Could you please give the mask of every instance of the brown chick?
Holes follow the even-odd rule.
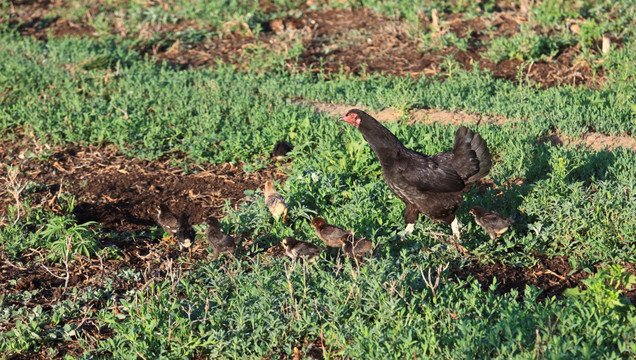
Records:
[[[353,258],[360,261],[369,254],[370,254],[373,249],[373,245],[371,241],[364,238],[360,239],[356,239],[353,237],[345,241],[342,248],[346,256]]]
[[[315,245],[308,242],[300,241],[293,237],[287,237],[282,240],[282,245],[285,249],[286,255],[295,261],[299,257],[304,259],[306,261],[310,260],[314,260],[319,256],[323,249],[320,247]]]
[[[315,217],[311,222],[311,224],[314,228],[318,237],[329,247],[335,248],[342,247],[344,243],[348,238],[352,236],[351,232],[348,232],[336,226],[328,224],[326,220],[320,217]]]
[[[173,239],[178,229],[179,224],[179,220],[177,216],[171,212],[168,206],[164,203],[160,203],[158,210],[157,222],[164,230],[169,235],[168,239]]]
[[[270,180],[265,183],[264,195],[265,197],[265,202],[268,208],[272,214],[277,221],[282,215],[282,222],[285,223],[288,209],[284,198],[274,190],[273,182]]]
[[[468,212],[474,215],[476,223],[484,229],[489,235],[492,240],[499,236],[507,231],[509,227],[514,221],[513,219],[504,217],[496,212],[492,211],[488,211],[483,208],[479,206],[475,206]]]
[[[189,221],[190,219],[190,215],[184,211],[179,218],[179,226],[176,232],[175,237],[179,246],[179,250],[187,249],[191,252],[193,244],[195,239],[196,233]]]
[[[213,249],[213,261],[217,260],[220,254],[232,255],[236,249],[236,245],[234,237],[228,235],[221,232],[219,222],[217,218],[212,216],[205,221],[208,225],[206,233],[206,237],[209,244]]]

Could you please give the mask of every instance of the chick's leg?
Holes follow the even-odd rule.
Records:
[[[165,233],[161,240],[165,241],[168,245],[171,245],[175,243],[176,242],[174,234],[170,233]]]

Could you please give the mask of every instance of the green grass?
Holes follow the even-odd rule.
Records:
[[[0,335],[0,356],[28,355],[43,349],[52,357],[60,345],[77,340],[88,358],[282,358],[317,347],[325,358],[557,358],[631,358],[635,354],[636,322],[632,305],[626,306],[621,285],[630,286],[633,280],[621,265],[636,263],[636,154],[629,150],[597,151],[575,146],[554,147],[538,141],[556,130],[575,139],[592,128],[607,134],[636,134],[635,88],[626,61],[633,57],[633,48],[626,47],[607,58],[606,65],[615,70],[600,90],[567,86],[541,89],[534,84],[505,82],[477,70],[442,74],[444,78],[412,79],[369,74],[365,79],[340,75],[290,73],[268,51],[256,52],[245,72],[224,64],[211,69],[179,71],[143,58],[132,49],[136,40],[107,39],[56,39],[40,42],[5,31],[0,38],[0,133],[10,138],[23,128],[49,144],[99,145],[112,143],[131,157],[153,159],[180,149],[190,163],[242,162],[248,171],[260,168],[276,140],[288,140],[295,145],[285,183],[278,187],[289,203],[293,228],[272,222],[259,190],[246,192],[248,200],[235,209],[227,206],[222,228],[235,233],[245,233],[271,246],[290,234],[317,243],[308,219],[318,214],[382,245],[377,256],[358,268],[351,262],[323,255],[315,266],[290,268],[288,259],[259,255],[212,263],[203,261],[184,271],[178,259],[169,266],[166,276],[149,282],[148,287],[117,293],[112,277],[132,283],[142,275],[130,267],[108,276],[99,288],[69,288],[66,297],[46,309],[28,304],[38,290],[0,294],[0,324],[13,324]],[[524,293],[497,293],[497,283],[486,290],[473,278],[462,281],[449,274],[469,261],[430,235],[429,231],[449,233],[449,227],[421,218],[413,236],[402,243],[396,238],[403,227],[403,205],[383,183],[379,163],[357,130],[291,100],[295,98],[406,110],[422,107],[506,116],[511,122],[473,127],[487,140],[495,163],[489,176],[502,191],[501,197],[491,188],[482,196],[471,190],[458,212],[465,244],[480,263],[500,262],[519,267],[534,266],[538,254],[566,256],[576,271],[592,271],[598,262],[604,266],[579,289],[540,301],[538,289],[528,286]],[[0,247],[20,267],[25,250],[36,248],[43,252],[37,263],[60,265],[68,255],[117,257],[110,248],[101,248],[100,240],[111,236],[90,224],[79,224],[72,214],[73,198],[60,195],[61,215],[24,205],[18,222],[15,207],[6,215],[11,224],[0,229]],[[407,125],[402,122],[386,124],[408,147],[430,154],[449,149],[457,127],[437,124]],[[516,218],[515,227],[498,241],[491,241],[466,212],[476,203]],[[194,13],[184,1],[173,15],[183,19],[206,16],[207,21],[228,16],[202,10]],[[420,271],[450,263],[450,270],[442,273],[437,289],[427,286]],[[92,340],[78,325],[87,315],[96,328],[111,329],[105,340]],[[137,5],[131,5],[129,13],[149,15]],[[519,177],[525,184],[505,186]],[[538,14],[551,3],[545,2],[534,11]],[[167,21],[158,9],[157,21]]]
[[[529,179],[532,183],[509,193],[510,211],[527,208],[531,219],[553,223],[548,239],[567,237],[566,244],[581,235],[570,234],[568,218],[580,219],[580,232],[589,238],[621,235],[630,239],[634,233],[633,216],[634,170],[628,165],[635,159],[632,151],[594,154],[584,149],[537,146],[537,141],[555,128],[569,136],[578,136],[592,127],[610,134],[635,133],[634,110],[619,86],[598,90],[563,87],[543,90],[493,79],[487,74],[461,71],[444,82],[371,76],[365,80],[337,76],[329,80],[302,74],[239,73],[227,66],[214,70],[176,71],[139,60],[136,54],[113,45],[100,45],[90,40],[61,40],[44,44],[29,40],[8,38],[3,52],[7,55],[15,51],[20,53],[2,64],[2,74],[14,74],[10,80],[7,75],[0,82],[0,92],[6,93],[0,113],[0,126],[10,132],[13,127],[27,128],[54,143],[95,144],[114,143],[131,156],[152,159],[176,149],[185,152],[194,162],[244,161],[252,169],[280,138],[299,144],[290,176],[298,177],[310,169],[324,176],[338,176],[347,186],[333,188],[332,193],[352,191],[359,184],[379,180],[380,168],[373,154],[356,131],[290,101],[292,97],[353,104],[360,103],[377,109],[388,107],[407,109],[414,107],[430,107],[507,116],[518,121],[499,126],[489,125],[480,127],[479,131],[487,140],[497,164],[490,174],[498,184],[517,178]],[[434,125],[406,126],[391,123],[389,127],[408,145],[429,154],[449,149],[454,132],[453,128]],[[120,71],[106,83],[102,80],[110,69],[82,70],[82,65],[98,56],[108,56],[120,64]],[[592,221],[580,204],[595,199],[595,209],[615,209],[616,215],[603,214],[598,222]],[[565,213],[560,222],[553,212],[562,213],[565,201],[577,210],[574,215]],[[304,187],[297,191],[312,196],[317,189]],[[595,232],[587,231],[590,222],[602,227]],[[603,193],[627,194],[623,197],[606,197]],[[625,260],[633,253],[619,250]],[[397,212],[390,222],[401,223]],[[559,199],[552,208],[547,199]],[[523,200],[515,195],[515,191],[525,194]],[[529,238],[534,250],[539,245]],[[319,205],[311,211],[325,211]],[[612,240],[606,246],[613,249]]]

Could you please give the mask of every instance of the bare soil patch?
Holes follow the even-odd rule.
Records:
[[[581,280],[586,278],[590,275],[582,271],[578,271],[568,276],[572,269],[566,257],[556,256],[552,258],[539,254],[535,254],[539,262],[533,268],[520,268],[500,263],[486,264],[487,265],[474,264],[458,270],[451,270],[451,274],[460,279],[465,280],[469,275],[474,277],[484,288],[488,288],[496,278],[498,284],[496,292],[500,294],[507,293],[514,289],[522,296],[526,286],[533,285],[539,289],[543,290],[540,299],[545,299],[552,296],[561,295],[567,288],[571,288],[579,285]]]
[[[589,132],[584,135],[583,139],[586,147],[591,148],[595,150],[612,149],[617,148],[622,148],[629,149],[636,152],[636,139],[632,136],[616,136],[606,135],[601,133],[595,132]]]
[[[240,26],[236,29],[207,29],[212,35],[216,30],[222,33],[201,42],[156,42],[156,36],[192,29],[202,30],[206,27],[193,22],[145,25],[134,35],[114,23],[112,31],[123,36],[136,36],[141,39],[155,39],[138,48],[143,53],[182,69],[216,65],[218,61],[234,64],[242,68],[255,57],[270,56],[286,58],[288,68],[303,71],[363,75],[375,72],[400,76],[430,76],[447,72],[449,58],[464,69],[472,69],[476,61],[482,70],[489,70],[495,77],[515,81],[522,79],[541,83],[545,87],[569,84],[597,87],[606,81],[602,69],[592,70],[591,65],[574,59],[581,50],[576,46],[564,47],[554,59],[527,63],[520,60],[506,60],[496,63],[484,56],[489,40],[504,36],[508,37],[518,33],[520,24],[525,20],[518,17],[514,9],[508,9],[489,17],[465,19],[461,14],[446,14],[439,25],[438,36],[451,32],[468,40],[468,48],[461,50],[454,46],[444,46],[435,39],[425,43],[417,36],[414,27],[399,20],[382,15],[365,8],[349,9],[326,9],[303,12],[300,17],[288,16],[262,24],[265,31],[255,36],[248,27]],[[75,23],[45,17],[51,6],[64,6],[53,2],[25,2],[13,3],[13,23],[21,23],[19,30],[23,35],[31,35],[44,40],[49,36],[94,36],[94,29],[87,23]],[[300,42],[303,49],[297,58],[289,55],[291,49]],[[431,31],[430,19],[425,17],[421,25]]]
[[[86,22],[75,22],[61,19],[59,16],[56,16],[54,10],[67,7],[64,1],[56,0],[23,0],[23,1],[10,1],[10,24],[18,25],[17,30],[23,35],[28,36],[32,36],[40,40],[45,40],[50,36],[57,37],[80,36],[89,36],[93,38],[95,29],[91,25]]]
[[[443,125],[469,125],[496,124],[500,125],[510,122],[519,121],[495,115],[472,114],[459,111],[453,111],[434,109],[412,109],[407,112],[391,109],[385,109],[378,112],[371,111],[368,107],[360,105],[352,105],[316,102],[296,99],[297,103],[313,107],[316,111],[338,117],[343,115],[350,109],[357,108],[367,112],[381,122],[407,121],[408,124],[421,123],[430,124],[437,123]],[[636,138],[628,135],[608,135],[596,132],[588,132],[579,139],[567,137],[557,132],[553,132],[545,137],[538,140],[540,142],[548,142],[553,146],[560,146],[566,144],[570,146],[584,146],[597,151],[602,150],[610,150],[621,148],[636,151]]]
[[[76,196],[75,214],[79,222],[95,221],[101,224],[104,229],[116,231],[138,231],[154,226],[158,204],[165,201],[177,214],[183,211],[190,213],[192,222],[199,225],[209,215],[222,216],[221,211],[227,199],[233,206],[245,197],[244,191],[260,188],[268,179],[285,180],[285,174],[273,167],[250,173],[244,172],[240,166],[231,164],[211,165],[191,165],[197,173],[187,173],[180,167],[174,165],[169,155],[154,161],[130,159],[113,147],[60,147],[32,148],[26,136],[17,142],[6,140],[1,143],[0,162],[19,166],[20,173],[26,175],[29,180],[39,185],[32,190],[30,197],[34,206],[50,206],[57,211],[54,199],[60,191]],[[0,201],[0,216],[5,215],[9,199],[4,196]],[[43,159],[37,161],[37,153],[51,154]],[[178,158],[181,154],[173,154]]]
[[[432,43],[424,43],[412,35],[413,29],[403,22],[375,13],[368,9],[329,9],[306,13],[300,18],[287,17],[270,22],[270,26],[278,36],[302,40],[305,49],[298,59],[297,66],[306,71],[321,71],[360,75],[376,72],[401,76],[434,75],[444,71],[444,63],[450,58],[469,71],[477,61],[481,70],[490,70],[494,77],[516,81],[520,73],[523,79],[541,83],[544,88],[564,84],[597,86],[603,81],[602,72],[595,74],[589,64],[574,62],[574,57],[580,50],[576,47],[564,48],[553,61],[540,61],[528,64],[520,60],[505,60],[497,63],[483,56],[487,48],[484,44],[489,40],[504,36],[508,37],[518,32],[521,19],[514,15],[503,13],[494,14],[494,21],[475,18],[465,19],[459,15],[449,15],[447,20],[441,22],[438,36],[450,31],[461,37],[468,37],[468,48],[462,51],[454,46],[441,47],[433,37]],[[485,32],[489,26],[495,29],[490,33]],[[426,18],[422,25],[431,27]]]
[[[526,286],[532,285],[543,291],[539,296],[539,301],[555,296],[561,296],[566,289],[576,287],[584,291],[586,287],[581,281],[593,275],[582,270],[574,271],[566,257],[558,256],[550,257],[540,254],[533,254],[538,260],[536,265],[530,268],[522,268],[500,263],[484,264],[475,264],[459,269],[451,269],[451,276],[464,280],[469,276],[474,277],[484,289],[489,288],[495,279],[497,283],[496,293],[501,294],[509,293],[513,289],[518,291],[520,299],[522,297]],[[621,295],[628,298],[632,304],[636,306],[636,288],[629,291],[623,287]],[[632,274],[636,274],[636,270],[633,264],[623,264],[624,270]],[[591,269],[595,274],[600,264]]]
[[[558,131],[554,131],[538,141],[545,143],[549,142],[553,146],[583,146],[597,151],[606,150],[611,150],[621,148],[633,151],[636,151],[636,139],[634,136],[624,135],[608,135],[601,133],[591,131],[584,134],[581,139],[572,138],[563,134]]]
[[[357,108],[369,113],[372,116],[381,122],[390,122],[404,120],[409,124],[418,123],[424,123],[429,124],[438,123],[443,125],[480,124],[502,124],[513,120],[498,116],[478,114],[473,114],[457,111],[452,111],[436,109],[413,109],[406,112],[393,109],[385,109],[378,112],[371,111],[368,107],[360,105],[351,105],[308,101],[304,100],[295,100],[299,103],[315,108],[317,112],[325,113],[334,116],[343,116],[349,109]]]

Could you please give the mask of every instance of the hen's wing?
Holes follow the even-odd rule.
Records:
[[[436,162],[434,159],[412,151],[407,151],[396,164],[396,171],[406,185],[414,187],[423,192],[427,191],[438,192],[453,192],[460,191],[465,186],[464,182],[457,172],[452,167]]]

